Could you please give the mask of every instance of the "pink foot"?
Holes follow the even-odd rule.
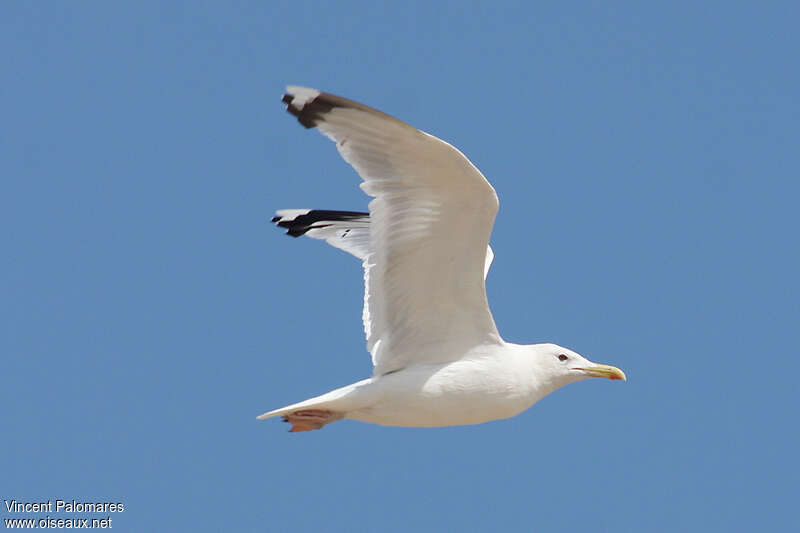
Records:
[[[299,432],[320,429],[326,424],[337,420],[341,417],[329,410],[310,409],[297,411],[283,417],[283,420],[292,424],[290,432]]]

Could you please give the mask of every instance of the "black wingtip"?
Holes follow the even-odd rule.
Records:
[[[286,92],[282,97],[282,101],[287,104],[287,111],[298,118],[299,123],[309,130],[316,127],[323,117],[335,107],[335,103],[327,101],[325,93],[321,93],[309,101],[304,102],[302,107],[293,106],[295,95]]]
[[[368,218],[370,213],[364,212],[324,210],[310,210],[309,212],[295,217],[291,219],[285,220],[280,216],[273,217],[272,222],[277,224],[279,227],[288,229],[286,234],[296,238],[302,236],[311,229],[317,229],[327,227],[331,225],[329,222],[345,221]]]

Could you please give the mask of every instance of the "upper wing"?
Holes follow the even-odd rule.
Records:
[[[301,209],[285,209],[277,211],[272,221],[280,227],[288,229],[286,234],[296,238],[304,235],[317,239],[324,240],[333,246],[349,253],[363,261],[370,252],[370,232],[369,213],[344,211]],[[494,256],[491,246],[487,246],[484,269],[484,280],[487,276]]]
[[[458,359],[470,348],[480,344],[501,342],[488,306],[483,277],[489,238],[498,206],[497,196],[489,183],[464,155],[451,145],[381,112],[358,103],[312,89],[289,86],[283,98],[288,110],[307,128],[317,128],[335,142],[342,157],[355,168],[364,181],[360,187],[374,199],[370,203],[370,250],[364,261],[365,278],[364,327],[377,376],[414,364],[439,363]]]

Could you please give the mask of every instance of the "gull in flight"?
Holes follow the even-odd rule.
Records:
[[[553,344],[518,345],[502,340],[487,303],[485,279],[494,256],[488,242],[498,207],[498,195],[482,174],[457,148],[386,114],[359,103],[313,89],[289,86],[282,100],[304,128],[317,129],[336,143],[339,154],[361,175],[363,192],[372,197],[368,212],[301,209],[279,210],[273,220],[293,237],[306,236],[326,241],[362,260],[365,286],[363,324],[374,368],[373,376],[327,393],[262,414],[259,419],[280,416],[291,425],[292,432],[313,430],[343,418],[390,426],[434,427],[475,424],[515,416],[558,388],[592,376],[625,381],[625,374],[616,367],[594,363],[573,351]]]

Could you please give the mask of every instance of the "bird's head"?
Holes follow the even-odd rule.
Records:
[[[553,344],[535,344],[536,349],[537,366],[548,374],[558,387],[560,386],[587,378],[597,377],[615,380],[626,380],[625,373],[617,367],[592,362],[572,350]]]

